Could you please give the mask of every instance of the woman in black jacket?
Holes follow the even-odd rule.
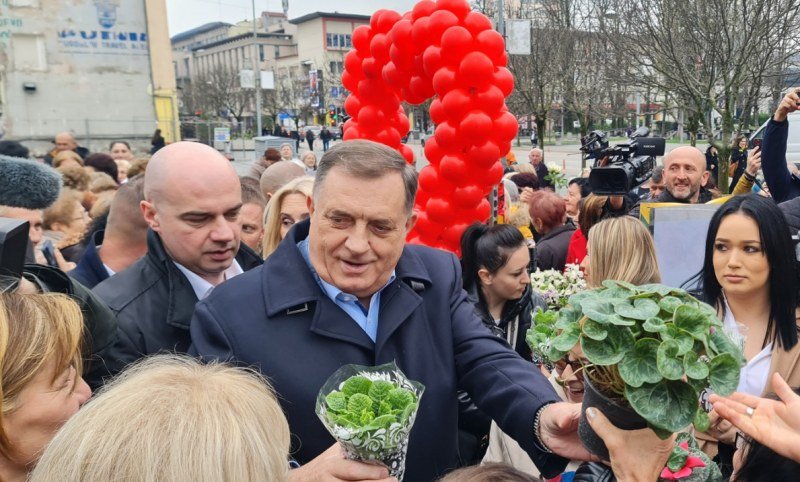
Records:
[[[742,136],[738,140],[736,145],[732,147],[729,170],[729,172],[732,178],[730,184],[731,190],[735,187],[744,171],[747,163],[747,157],[748,153],[747,149],[748,145],[748,141],[746,137]]]

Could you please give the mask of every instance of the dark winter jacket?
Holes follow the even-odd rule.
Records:
[[[406,245],[395,267],[396,278],[381,291],[380,315],[375,342],[320,287],[296,243],[308,237],[309,221],[296,224],[264,265],[224,283],[198,304],[191,324],[192,352],[211,359],[231,360],[257,368],[270,380],[285,413],[292,433],[292,454],[297,461],[305,464],[329,448],[335,442],[314,412],[318,392],[329,376],[346,363],[373,366],[394,361],[406,376],[426,386],[408,445],[405,481],[431,481],[458,466],[457,431],[458,416],[457,389],[464,388],[480,409],[493,417],[503,431],[515,438],[547,477],[559,475],[567,463],[563,458],[537,451],[531,431],[534,415],[544,404],[559,399],[546,379],[480,322],[461,285],[460,261],[451,253],[416,245]]]
[[[789,225],[792,235],[797,234],[800,229],[800,197],[797,197],[781,203],[778,206],[783,213]]]
[[[549,173],[549,171],[544,162],[545,161],[541,161],[537,166],[534,166],[538,180],[540,188],[551,188],[553,187],[552,183],[548,180],[546,178]]]
[[[645,202],[670,203],[695,204],[703,204],[712,200],[712,193],[703,187],[701,187],[699,194],[698,200],[696,203],[692,203],[687,200],[679,200],[673,197],[669,191],[665,190],[662,193],[655,201],[648,200]],[[640,205],[642,201],[636,203],[629,213],[632,216],[638,219],[640,215]]]
[[[742,174],[745,170],[747,163],[747,157],[748,153],[747,150],[742,150],[737,147],[731,153],[730,165],[736,164],[734,172],[729,186],[735,187],[737,183]]]
[[[99,255],[97,246],[102,244],[104,236],[104,229],[91,234],[90,240],[85,249],[75,268],[67,274],[91,290],[99,283],[110,277]]]
[[[773,198],[778,204],[800,196],[800,180],[791,174],[786,165],[786,153],[789,124],[788,120],[781,122],[770,119],[767,124],[762,142],[762,171],[766,182]]]
[[[148,253],[128,268],[97,285],[93,290],[111,309],[117,316],[118,325],[114,343],[100,354],[105,366],[105,373],[99,372],[86,381],[94,388],[102,385],[101,375],[113,375],[129,364],[145,356],[163,351],[186,353],[190,344],[189,328],[197,297],[190,283],[168,255],[158,235],[152,231],[147,232]],[[262,264],[261,258],[242,242],[235,258],[244,272]]]
[[[558,271],[563,271],[565,267],[568,249],[572,235],[576,228],[573,224],[565,224],[554,229],[541,237],[537,243],[535,249],[535,267],[541,270],[545,270],[554,269]]]

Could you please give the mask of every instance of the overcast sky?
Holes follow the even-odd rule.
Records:
[[[252,19],[252,0],[166,0],[168,12],[170,36],[174,35],[209,22],[221,21],[232,23],[243,20]],[[315,11],[349,13],[369,15],[382,8],[393,9],[402,14],[409,10],[413,7],[416,0],[289,0],[289,18],[295,18]],[[257,13],[264,11],[282,11],[282,0],[254,0]]]

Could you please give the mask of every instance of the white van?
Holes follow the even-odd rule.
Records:
[[[796,111],[786,116],[789,123],[789,129],[787,141],[786,156],[787,162],[794,162],[800,169],[800,111]],[[754,140],[758,139],[760,145],[760,140],[763,139],[764,131],[766,126],[765,122],[750,138],[750,144],[751,148],[755,144]]]

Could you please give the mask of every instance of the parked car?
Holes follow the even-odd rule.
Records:
[[[787,140],[786,157],[786,162],[791,162],[796,164],[800,163],[800,110],[787,115],[787,120],[789,123],[789,131]],[[763,124],[749,139],[750,148],[760,144],[764,134],[766,123]]]

